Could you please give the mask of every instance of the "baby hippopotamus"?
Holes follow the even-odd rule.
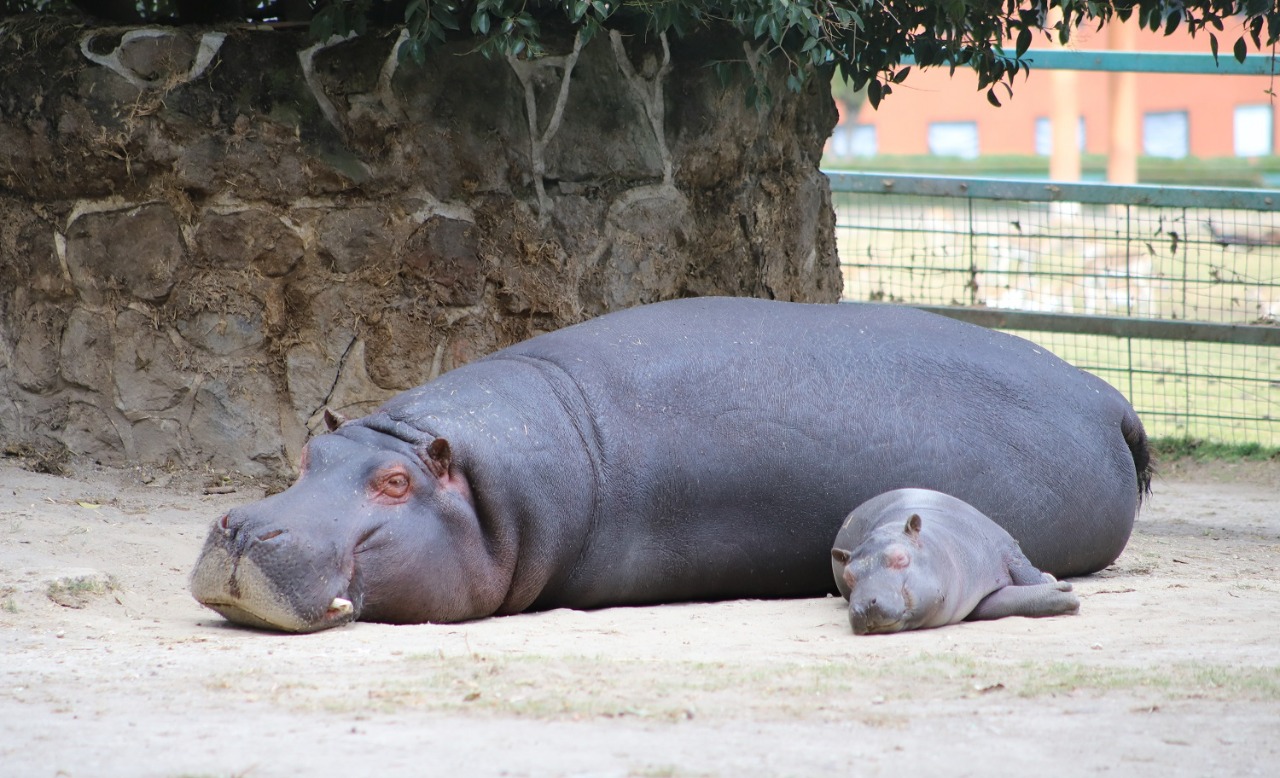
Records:
[[[994,619],[1015,615],[1035,617],[1075,613],[1080,603],[1070,584],[1036,568],[1022,552],[1017,541],[985,514],[954,496],[926,489],[900,489],[877,495],[852,511],[841,526],[832,550],[832,570],[840,592],[849,602],[849,617],[854,634],[883,633],[942,626],[966,620]]]

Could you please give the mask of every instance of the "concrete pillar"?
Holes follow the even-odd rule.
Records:
[[[1109,99],[1109,135],[1107,177],[1108,182],[1119,184],[1132,184],[1138,181],[1137,162],[1140,136],[1137,103],[1137,74],[1130,72],[1112,72],[1108,76]],[[1107,26],[1108,48],[1113,51],[1134,51],[1136,43],[1137,25],[1136,19],[1132,18],[1124,24],[1116,20]]]
[[[1079,181],[1081,176],[1081,161],[1079,131],[1079,82],[1078,73],[1074,71],[1054,70],[1051,74],[1052,103],[1051,112],[1052,143],[1049,174],[1052,181]],[[1061,19],[1061,10],[1056,7],[1050,11],[1047,26],[1051,27],[1057,21]]]

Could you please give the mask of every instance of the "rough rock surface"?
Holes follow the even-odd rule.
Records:
[[[829,189],[817,163],[836,116],[824,83],[817,79],[803,95],[789,94],[774,70],[771,105],[746,106],[743,82],[722,86],[707,61],[743,58],[742,42],[720,31],[672,42],[602,32],[583,47],[567,38],[553,55],[534,62],[487,60],[459,46],[435,52],[422,68],[399,60],[395,34],[375,34],[318,47],[297,32],[248,30],[89,28],[47,19],[8,22],[0,36],[0,295],[0,445],[55,467],[69,455],[112,465],[139,464],[285,475],[325,406],[354,416],[404,389],[511,342],[613,309],[680,296],[722,294],[833,302],[839,293]]]

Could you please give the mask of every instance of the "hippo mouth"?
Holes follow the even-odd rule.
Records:
[[[256,628],[294,633],[314,632],[339,626],[355,620],[359,616],[362,600],[353,563],[348,570],[319,571],[314,564],[291,555],[280,556],[274,551],[259,549],[258,553],[244,553],[215,532],[210,538],[191,576],[191,593],[197,601],[234,623]],[[315,571],[309,576],[288,575],[300,569]]]
[[[230,622],[259,629],[292,632],[313,632],[343,625],[355,620],[355,608],[350,600],[336,596],[318,619],[309,621],[301,626],[289,626],[279,623],[278,616],[274,621],[263,617],[231,598],[221,601],[215,598],[200,600],[202,604],[218,613]]]
[[[856,608],[851,608],[849,612],[849,620],[853,633],[857,635],[876,634],[890,634],[907,630],[911,615],[909,611],[901,613],[895,617],[873,609],[866,611]]]
[[[852,628],[854,633],[859,635],[872,634],[890,634],[903,631],[906,625],[905,619],[896,621],[872,624],[852,622]]]

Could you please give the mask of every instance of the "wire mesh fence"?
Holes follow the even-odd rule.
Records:
[[[1065,359],[1104,378],[1131,397],[1151,435],[1280,447],[1280,240],[1280,192],[947,179],[861,174],[831,175],[845,300],[897,302],[933,308],[964,319],[979,311],[1000,312],[1001,327],[1040,343]]]

